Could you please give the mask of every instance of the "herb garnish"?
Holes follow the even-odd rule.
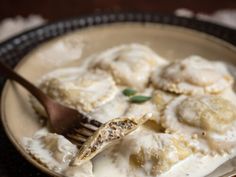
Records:
[[[151,97],[150,96],[146,96],[139,95],[131,97],[129,101],[133,103],[142,103],[147,101],[151,99]]]
[[[150,96],[136,95],[137,91],[131,88],[127,88],[123,90],[122,93],[126,96],[130,97],[129,100],[131,103],[142,103],[147,101],[151,99],[151,98]]]
[[[126,96],[132,96],[136,94],[137,92],[137,91],[131,88],[127,88],[125,89],[124,89],[122,93]]]

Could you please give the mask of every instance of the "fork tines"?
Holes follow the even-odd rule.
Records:
[[[99,127],[103,124],[102,123],[98,121],[93,119],[89,119],[89,118],[83,115],[81,118],[81,114],[79,115],[80,117],[80,123],[93,125],[93,126],[98,128]]]
[[[77,126],[68,133],[67,134],[66,136],[72,141],[78,145],[76,146],[82,146],[83,143],[86,142],[89,137],[93,135],[96,130],[103,124],[98,121],[90,119],[84,116],[83,116],[82,120],[79,122]]]

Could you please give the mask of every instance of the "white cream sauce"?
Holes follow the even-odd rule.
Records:
[[[167,94],[162,91],[155,96],[156,98],[141,104],[132,104],[127,100],[130,99],[121,93],[124,88],[131,87],[136,89],[145,95],[153,95],[154,92],[159,92],[155,88],[147,89],[145,87],[153,87],[149,83],[151,74],[154,85],[159,83],[154,72],[169,63],[166,60],[160,57],[153,51],[147,47],[139,44],[130,44],[115,47],[93,56],[84,62],[82,66],[75,68],[61,69],[45,75],[40,81],[40,84],[51,78],[59,79],[59,90],[55,87],[52,93],[56,97],[61,94],[61,89],[68,97],[68,101],[63,104],[71,106],[69,101],[74,99],[73,106],[81,110],[88,116],[104,123],[114,118],[120,117],[125,115],[129,117],[142,117],[144,114],[152,112],[153,116],[152,118],[158,125],[160,121],[160,110],[164,108],[167,103],[177,96],[174,94]],[[55,135],[58,142],[52,147],[55,151],[48,149],[41,137],[46,135],[38,133],[32,138],[24,139],[24,141],[29,153],[35,153],[38,160],[50,169],[69,177],[142,177],[146,176],[169,177],[199,177],[206,176],[223,163],[236,155],[236,151],[232,151],[230,154],[210,156],[197,153],[189,153],[184,159],[180,159],[175,144],[166,143],[170,135],[150,130],[144,128],[146,133],[140,134],[135,132],[127,137],[119,144],[111,147],[105,150],[86,163],[79,166],[68,166],[71,159],[75,157],[76,148],[71,143],[61,136]],[[217,63],[213,65],[209,62],[199,60],[194,61],[186,61],[184,71],[181,75],[185,81],[179,86],[184,89],[196,89],[202,93],[202,86],[210,85],[219,90],[223,90],[219,95],[236,105],[236,96],[228,81],[217,82],[222,79],[222,74],[228,73],[222,63]],[[148,154],[148,151],[153,147],[163,150],[167,146],[166,157],[172,163],[167,163],[168,168],[161,173],[156,175],[151,175],[150,171],[152,168],[152,159],[149,158],[142,168],[130,171],[129,155],[136,151],[143,145],[144,154]],[[71,40],[63,41],[50,47],[48,51],[39,55],[53,59],[52,52],[55,51],[58,59],[67,57],[72,60],[80,57],[81,53],[81,41]],[[181,70],[181,68],[175,68],[167,73],[168,77],[175,81],[179,79],[175,72]],[[42,107],[33,101],[34,108],[43,115]],[[67,161],[63,162],[62,157],[67,156],[71,151],[71,155]],[[70,55],[64,54],[68,47],[71,51]],[[68,145],[68,147],[58,151],[63,145]],[[95,68],[101,69],[96,74]],[[59,59],[56,65],[61,64]],[[229,133],[228,138],[233,137]],[[215,67],[221,72],[218,73]],[[166,136],[167,138],[161,139]]]

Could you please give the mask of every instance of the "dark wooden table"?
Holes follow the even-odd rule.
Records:
[[[0,20],[7,17],[13,17],[19,15],[27,16],[30,14],[38,14],[42,15],[45,19],[54,20],[74,16],[102,11],[156,11],[166,13],[171,13],[175,10],[179,8],[187,8],[193,10],[194,12],[198,12],[211,13],[217,10],[227,8],[236,8],[236,0],[0,0]]]

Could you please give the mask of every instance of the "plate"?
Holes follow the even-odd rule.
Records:
[[[216,32],[212,34],[216,36],[222,33],[224,39],[233,44],[235,44],[234,38],[230,36],[236,33],[232,30],[212,24],[203,23],[195,20],[191,20],[172,16],[165,16],[150,14],[134,14],[130,13],[124,14],[103,14],[78,18],[54,23],[33,30],[18,36],[0,45],[0,54],[8,65],[14,66],[17,62],[16,71],[33,83],[44,74],[57,68],[79,65],[82,59],[106,49],[120,44],[131,43],[141,43],[149,46],[160,55],[170,60],[176,60],[194,54],[200,55],[211,60],[223,60],[236,65],[236,48],[232,45],[211,35],[187,28],[184,28],[189,25],[192,29],[197,24],[202,25],[195,28],[197,29],[204,28],[208,34],[209,29]],[[8,136],[19,152],[31,163],[48,174],[55,176],[60,176],[39,164],[25,152],[22,143],[22,138],[32,136],[34,132],[40,128],[40,124],[29,102],[29,94],[17,84],[11,82],[7,82],[4,87],[1,100],[1,115],[3,125]],[[220,169],[217,173],[212,176],[218,176],[223,173],[232,169],[232,165],[228,168]],[[172,25],[174,24],[180,24],[180,26]],[[56,35],[61,37],[54,38]],[[43,42],[49,39],[51,41]]]

